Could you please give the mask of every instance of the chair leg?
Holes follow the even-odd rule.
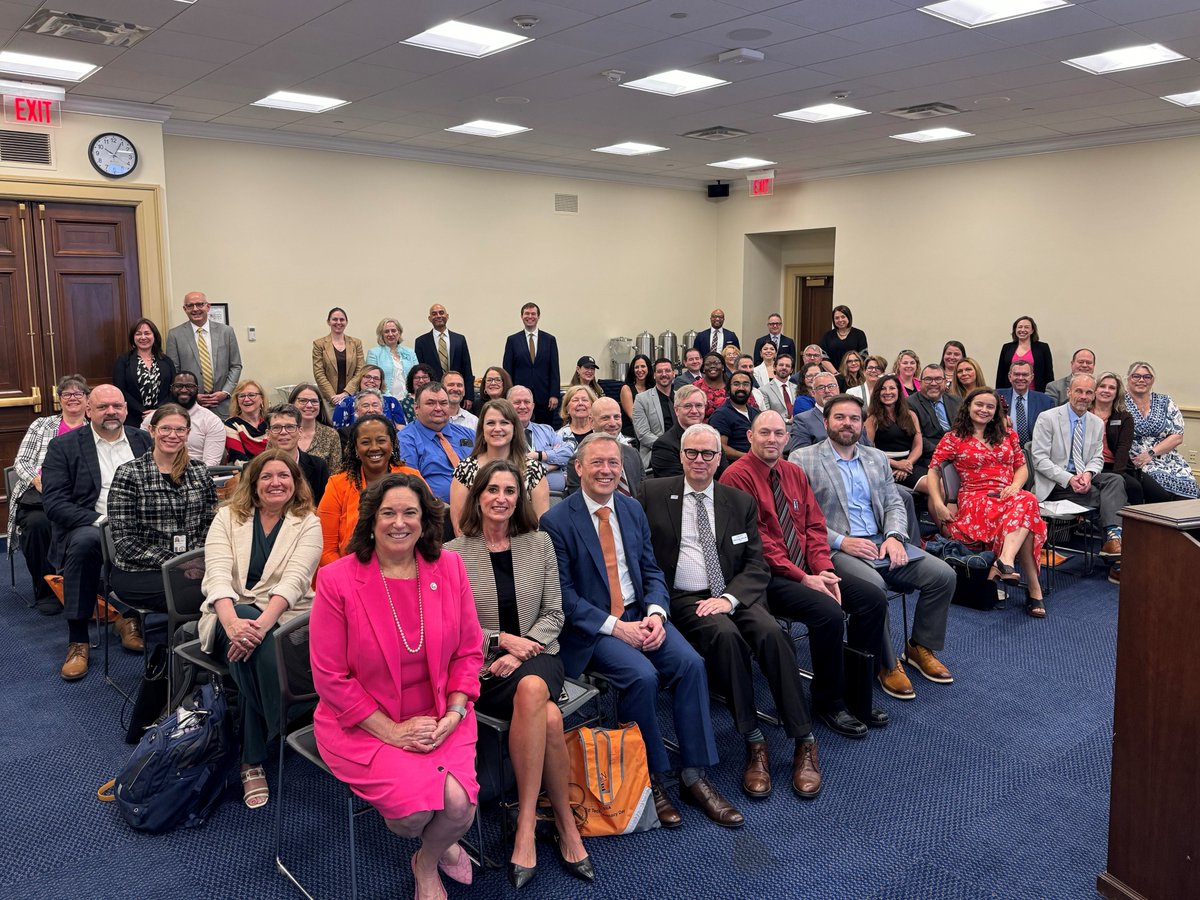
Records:
[[[357,868],[354,820],[355,820],[354,794],[347,788],[347,803],[350,861],[350,876],[351,896],[352,900],[357,900]]]

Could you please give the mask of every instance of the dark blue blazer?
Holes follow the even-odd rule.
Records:
[[[552,507],[541,519],[540,526],[551,538],[555,549],[561,584],[565,624],[560,636],[559,654],[568,675],[575,677],[588,666],[601,629],[610,614],[609,588],[606,569],[597,533],[580,490]],[[613,498],[629,573],[637,595],[637,603],[643,614],[648,605],[656,604],[669,611],[670,603],[665,579],[654,555],[648,522],[640,504],[618,492]]]
[[[778,354],[786,354],[790,355],[795,363],[797,356],[795,343],[791,338],[781,334],[779,343]],[[762,364],[761,351],[762,346],[771,340],[770,334],[762,336],[756,340],[753,350],[753,354],[755,365]]]
[[[712,328],[708,327],[698,332],[693,345],[697,349],[704,355],[708,354],[710,350],[710,340]],[[736,333],[729,329],[722,329],[723,335],[724,347],[732,344],[737,346],[741,349],[741,344]]]
[[[561,385],[557,343],[554,336],[542,330],[538,330],[537,353],[536,362],[530,363],[526,332],[523,330],[507,337],[502,364],[511,377],[514,384],[530,388],[536,405],[545,407],[549,398],[559,396]]]
[[[464,336],[456,332],[448,331],[448,353],[450,368],[463,376],[465,387],[465,400],[473,404],[475,395],[474,386],[474,379],[469,349]],[[429,365],[435,372],[434,380],[440,381],[444,374],[437,351],[437,346],[431,332],[425,332],[417,337],[414,344],[414,351],[419,363]]]
[[[1049,395],[1035,390],[1030,390],[1026,396],[1028,426],[1031,436],[1037,419],[1041,413],[1054,408],[1056,404]],[[997,394],[1006,405],[1008,418],[1015,423],[1015,416],[1013,392],[1011,388],[997,390]]]
[[[60,566],[62,543],[70,531],[94,523],[98,516],[94,508],[101,490],[102,478],[92,427],[86,425],[51,440],[42,468],[42,491],[44,510],[52,525],[51,562]],[[151,449],[151,438],[145,431],[125,425],[124,430],[135,459]]]

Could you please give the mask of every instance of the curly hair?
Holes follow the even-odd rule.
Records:
[[[421,534],[416,543],[415,550],[426,562],[435,562],[440,556],[443,540],[443,521],[446,514],[446,506],[433,495],[425,481],[419,477],[405,473],[391,473],[362,493],[359,503],[359,517],[346,548],[346,555],[354,555],[360,563],[367,564],[375,552],[374,526],[379,509],[387,493],[392,489],[407,488],[415,494],[421,507]]]
[[[382,423],[386,428],[392,447],[389,463],[396,465],[402,464],[399,454],[397,429],[394,423],[384,415],[370,414],[359,418],[351,425],[344,457],[343,468],[351,482],[358,491],[362,491],[365,485],[362,475],[362,462],[357,453],[357,439],[363,425],[372,422]]]
[[[975,398],[987,394],[995,400],[995,411],[992,418],[984,429],[984,441],[991,446],[997,446],[1004,440],[1008,432],[1007,422],[1002,403],[996,391],[991,388],[977,388],[967,393],[952,424],[951,430],[958,438],[968,438],[974,434],[974,424],[970,415],[970,408]]]

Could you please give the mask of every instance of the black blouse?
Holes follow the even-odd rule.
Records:
[[[521,632],[517,604],[512,553],[510,549],[497,552],[489,551],[497,592],[497,596],[500,631],[520,636]]]

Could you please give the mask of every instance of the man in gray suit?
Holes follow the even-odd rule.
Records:
[[[240,379],[242,364],[235,332],[231,327],[209,320],[209,303],[204,293],[196,291],[185,295],[183,308],[190,321],[170,329],[166,352],[178,371],[184,370],[199,373],[200,387],[197,402],[215,413],[223,419],[228,417],[230,396]]]
[[[634,400],[632,416],[633,427],[638,441],[643,467],[648,468],[654,444],[661,435],[676,424],[673,411],[674,393],[673,382],[675,378],[674,365],[669,359],[661,358],[655,361],[653,372],[655,389],[643,391],[637,394]]]
[[[1119,558],[1121,554],[1121,532],[1119,512],[1128,502],[1123,478],[1119,474],[1103,472],[1103,421],[1087,412],[1095,393],[1096,380],[1091,374],[1077,373],[1070,376],[1066,404],[1040,414],[1034,427],[1031,454],[1035,472],[1035,494],[1040,502],[1066,499],[1081,505],[1099,509],[1101,522],[1106,532],[1106,540],[1101,550],[1101,556]]]
[[[823,411],[829,439],[801,450],[791,459],[803,468],[826,519],[827,534],[836,573],[865,581],[885,598],[888,587],[919,593],[910,640],[898,659],[886,632],[882,641],[879,680],[885,692],[898,699],[914,699],[915,693],[900,661],[909,662],[930,682],[952,684],[953,676],[934,654],[944,647],[947,618],[957,579],[948,565],[909,543],[908,521],[886,457],[881,451],[860,445],[864,409],[857,397],[841,394],[826,403]]]
[[[628,444],[620,442],[622,419],[621,408],[617,401],[607,397],[602,397],[593,403],[591,413],[593,432],[607,435],[618,440],[622,463],[622,474],[617,491],[637,499],[639,495],[644,477],[644,469],[638,451]],[[565,467],[567,473],[565,491],[569,495],[580,487],[580,476],[573,464],[569,462]]]
[[[790,424],[795,397],[795,387],[790,384],[789,380],[792,373],[793,357],[789,354],[783,354],[776,358],[775,378],[770,378],[759,388],[768,408],[777,412],[784,418],[785,422]]]
[[[921,387],[919,393],[908,396],[908,403],[917,416],[923,440],[922,456],[919,461],[927,467],[940,440],[951,428],[961,406],[961,399],[946,393],[947,380],[941,365],[929,364],[921,372]]]
[[[1060,406],[1068,402],[1068,393],[1071,377],[1076,374],[1094,375],[1096,363],[1095,355],[1090,349],[1082,348],[1076,350],[1071,359],[1071,373],[1063,378],[1057,379],[1047,384],[1045,393],[1053,399],[1056,405]]]
[[[837,377],[829,373],[821,373],[814,377],[812,387],[812,395],[816,406],[794,417],[789,428],[789,437],[785,450],[790,460],[792,453],[798,449],[819,443],[826,439],[826,429],[823,410],[826,403],[835,397],[838,393]]]

